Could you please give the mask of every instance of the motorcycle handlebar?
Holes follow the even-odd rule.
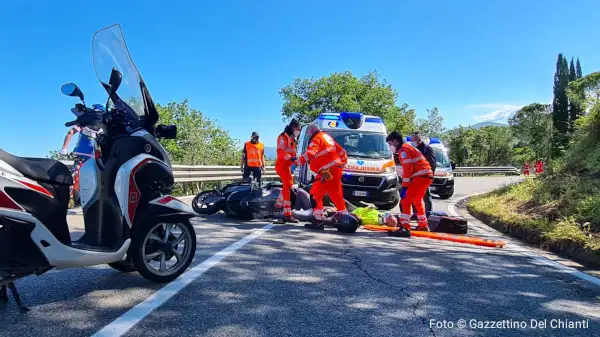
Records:
[[[77,123],[76,119],[75,121],[67,122],[65,123],[65,127],[68,127],[73,126],[77,124]]]

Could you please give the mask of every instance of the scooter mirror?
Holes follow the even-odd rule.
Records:
[[[176,125],[158,125],[155,130],[155,131],[157,138],[170,139],[176,139],[177,133],[177,129]]]
[[[109,84],[113,93],[117,93],[116,92],[120,85],[122,81],[122,73],[118,70],[115,68],[113,68],[111,74],[109,81]]]
[[[66,83],[68,84],[64,84],[61,88],[61,91],[64,95],[74,97],[79,97],[83,102],[84,100],[84,96],[82,92],[78,86],[76,84],[72,83]]]

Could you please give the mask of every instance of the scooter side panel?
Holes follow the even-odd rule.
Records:
[[[1,160],[0,161],[0,175],[3,176],[9,175],[15,177],[24,177],[23,175],[11,166],[5,162]]]
[[[125,218],[128,225],[131,228],[133,224],[133,218],[141,196],[140,191],[135,182],[134,176],[139,168],[148,161],[154,161],[162,163],[160,160],[153,156],[146,154],[140,154],[130,159],[119,168],[115,181],[115,185],[114,187],[122,214]]]
[[[120,249],[114,252],[102,252],[77,249],[63,244],[57,239],[52,234],[40,221],[28,213],[9,211],[2,211],[3,214],[16,219],[33,223],[35,227],[31,234],[31,238],[35,244],[46,258],[50,266],[63,269],[66,268],[73,268],[105,264],[119,261],[124,257],[129,247],[131,240],[129,239],[124,242]]]

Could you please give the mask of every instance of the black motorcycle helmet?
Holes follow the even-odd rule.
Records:
[[[337,228],[339,232],[346,233],[352,233],[356,232],[358,228],[363,224],[360,218],[353,214],[346,214],[336,213],[332,219],[332,223],[333,227]]]

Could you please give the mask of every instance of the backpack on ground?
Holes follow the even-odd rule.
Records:
[[[446,215],[433,215],[433,214],[429,216],[428,221],[429,227],[432,232],[436,232],[454,234],[466,234],[468,231],[468,227],[467,220],[464,218],[459,216],[455,217]]]

